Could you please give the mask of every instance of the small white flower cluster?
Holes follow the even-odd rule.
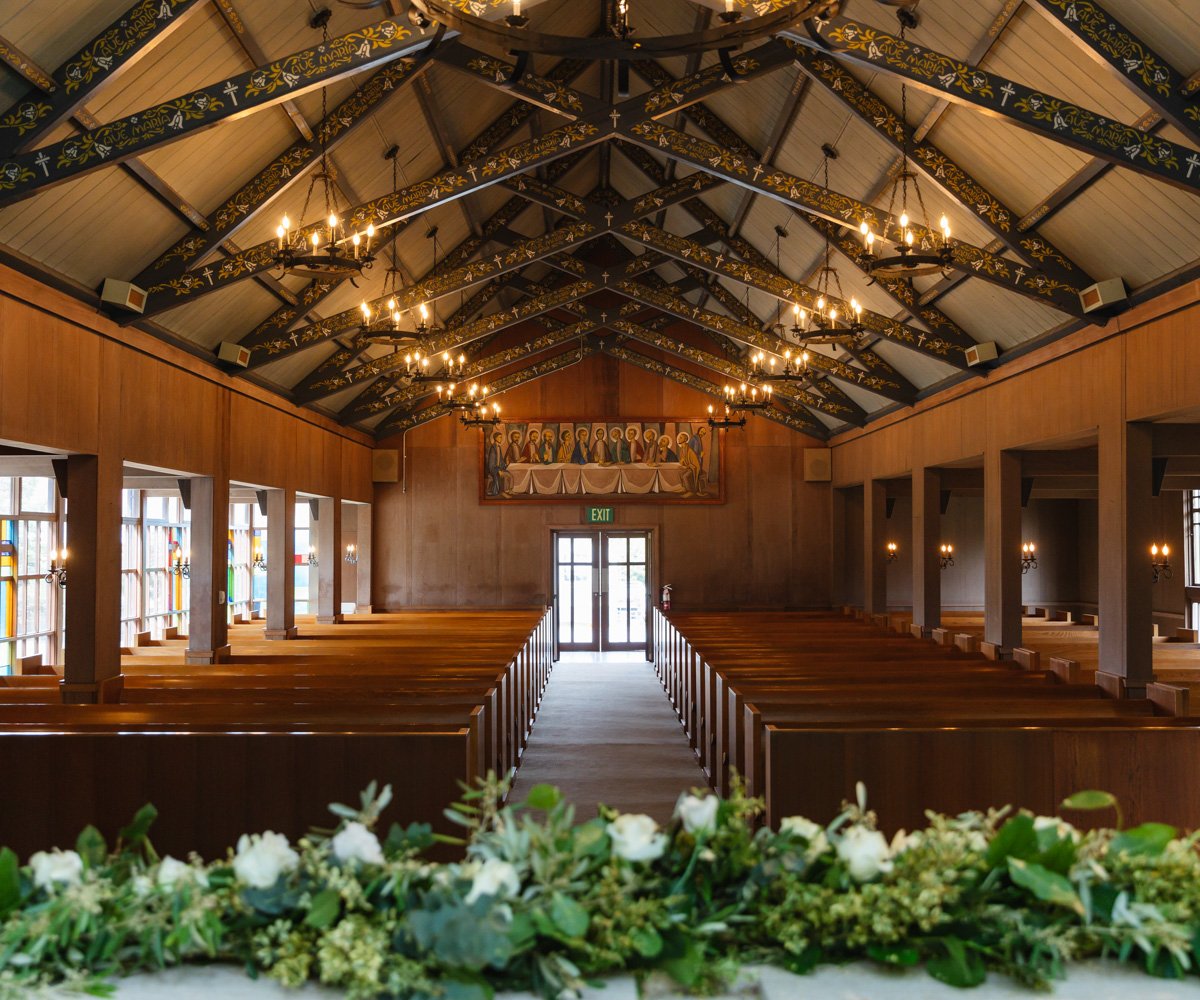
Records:
[[[514,898],[520,892],[520,876],[515,866],[508,862],[497,858],[489,858],[475,867],[464,866],[464,872],[473,872],[472,886],[464,900],[468,906],[483,896],[506,898]]]
[[[699,797],[685,793],[680,796],[676,805],[675,816],[682,820],[684,830],[690,834],[697,835],[715,832],[717,814],[720,800],[714,796]]]
[[[83,860],[79,854],[72,850],[63,851],[56,848],[50,852],[37,852],[29,859],[35,886],[42,889],[51,890],[60,887],[76,886],[80,884],[84,868]]]
[[[167,854],[160,863],[156,880],[158,886],[164,888],[173,888],[180,885],[193,884],[203,887],[208,885],[207,874],[201,869],[192,866]]]
[[[268,831],[262,834],[242,835],[238,840],[236,853],[233,863],[234,872],[239,880],[252,888],[265,889],[272,887],[282,875],[294,870],[299,864],[299,856],[290,846],[288,838],[284,835]]]
[[[612,842],[612,853],[623,860],[634,862],[652,861],[661,857],[666,849],[668,839],[666,834],[659,832],[657,823],[649,816],[644,814],[622,814],[607,825],[606,830]]]
[[[363,823],[356,821],[348,822],[331,840],[331,849],[337,860],[343,864],[359,863],[378,865],[385,863],[379,839]]]

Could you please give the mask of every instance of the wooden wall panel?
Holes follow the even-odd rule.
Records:
[[[700,505],[643,503],[616,505],[616,527],[652,531],[657,562],[652,572],[655,588],[671,582],[677,607],[828,605],[828,486],[802,483],[802,450],[820,443],[761,419],[751,418],[744,430],[724,432],[722,459],[726,465],[726,503]],[[526,606],[550,601],[550,534],[555,527],[580,528],[586,503],[485,505],[479,504],[479,431],[467,431],[450,418],[441,418],[381,445],[407,449],[407,489],[376,487],[376,606],[382,608],[452,604]],[[575,367],[506,393],[502,402],[506,416],[633,419],[706,416],[708,396],[606,357],[592,357]],[[407,542],[394,536],[407,531]]]

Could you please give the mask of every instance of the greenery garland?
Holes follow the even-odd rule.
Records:
[[[465,840],[435,836],[427,825],[393,826],[383,839],[374,831],[392,792],[367,788],[359,808],[330,806],[340,823],[291,844],[279,833],[244,836],[224,861],[160,859],[147,836],[156,810],[145,806],[110,851],[97,830],[86,828],[73,851],[38,852],[22,867],[11,850],[0,851],[0,996],[26,996],[51,984],[102,995],[108,978],[191,962],[233,962],[292,987],[313,980],[344,989],[354,998],[389,996],[419,1000],[488,1000],[497,988],[531,990],[547,998],[560,998],[603,975],[664,973],[689,992],[712,991],[730,980],[742,963],[773,963],[801,973],[823,963],[867,958],[892,967],[923,964],[934,978],[959,987],[976,986],[993,969],[1040,988],[1065,975],[1067,962],[1097,955],[1140,964],[1152,975],[1179,978],[1200,968],[1200,834],[1182,838],[1168,825],[1080,832],[1058,819],[1000,810],[949,817],[930,813],[926,829],[884,839],[862,791],[828,826],[791,816],[775,831],[757,826],[762,804],[737,789],[726,801],[701,793],[681,795],[672,824],[662,831],[652,819],[601,808],[599,817],[576,825],[572,809],[551,786],[536,786],[523,803],[501,807],[505,785],[489,778],[445,814],[467,831]],[[421,857],[438,840],[463,845],[465,861],[438,865]],[[1071,809],[1115,807],[1106,793],[1084,792],[1063,803]]]

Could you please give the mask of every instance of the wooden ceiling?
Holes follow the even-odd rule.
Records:
[[[618,96],[613,64],[537,57],[514,83],[512,54],[480,51],[471,36],[414,27],[401,0],[361,10],[333,1],[328,53],[309,23],[317,4],[293,0],[80,0],[67,23],[49,18],[40,0],[8,0],[0,17],[0,249],[6,260],[93,299],[105,277],[133,281],[151,292],[140,325],[211,360],[219,343],[239,342],[252,350],[247,377],[383,436],[442,414],[426,385],[409,385],[400,353],[358,337],[358,303],[380,297],[393,247],[407,308],[434,302],[438,322],[426,349],[466,351],[470,376],[509,388],[601,351],[708,392],[746,376],[750,352],[795,349],[790,306],[816,300],[827,243],[841,293],[864,304],[864,334],[856,343],[813,347],[812,380],[779,388],[770,417],[817,437],[870,419],[951,380],[980,376],[963,352],[974,343],[994,342],[1003,357],[1084,323],[1077,292],[1096,280],[1122,277],[1136,298],[1153,296],[1200,266],[1200,24],[1189,0],[919,0],[917,25],[901,40],[895,3],[849,0],[821,28],[818,44],[802,24],[733,53],[735,80],[712,53],[631,62],[629,96]],[[284,211],[297,218],[324,130],[356,222],[388,222],[378,263],[355,282],[305,281],[272,267],[273,230]],[[946,213],[954,230],[954,267],[944,276],[874,282],[864,270],[858,221],[883,222],[907,135],[931,222]],[[643,38],[716,26],[712,8],[684,0],[632,1],[631,18]],[[546,0],[530,10],[537,28],[586,37],[612,21],[612,0]]]

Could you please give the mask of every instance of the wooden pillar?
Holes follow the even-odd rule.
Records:
[[[67,458],[67,585],[65,597],[65,661],[61,692],[63,703],[90,703],[119,700],[120,682],[121,508],[122,462],[113,455],[72,455]]]
[[[867,479],[864,483],[864,522],[863,527],[864,571],[864,613],[869,616],[875,614],[887,614],[887,567],[885,546],[886,542],[886,486],[882,481]]]
[[[830,578],[832,605],[836,606],[849,604],[846,582],[846,495],[844,490],[835,488],[832,490],[831,509],[831,532],[832,544],[830,548],[831,563]]]
[[[316,526],[318,559],[317,620],[318,624],[336,624],[342,622],[342,577],[344,554],[342,548],[342,501],[337,498],[320,498],[318,502],[318,518]]]
[[[357,534],[356,539],[358,563],[354,568],[356,572],[357,589],[356,598],[357,610],[361,613],[371,613],[373,605],[372,594],[372,530],[373,506],[368,503],[355,506]]]
[[[1022,644],[1021,541],[1021,460],[1018,454],[997,449],[986,452],[984,462],[985,629],[985,640],[999,645],[1006,653]]]
[[[940,626],[940,523],[941,519],[940,502],[941,477],[938,469],[916,468],[912,474],[912,568],[913,622],[926,632]]]
[[[295,624],[295,491],[290,489],[273,489],[268,491],[267,504],[268,532],[267,561],[268,586],[267,591],[267,618],[264,634],[267,639],[280,640],[294,639],[298,633]]]
[[[1153,430],[1151,424],[1127,423],[1120,418],[1101,424],[1099,440],[1099,664],[1098,683],[1113,693],[1123,689],[1131,697],[1144,697],[1146,685],[1154,680],[1152,653],[1152,582],[1149,549],[1153,540],[1152,483]]]
[[[190,593],[188,634],[189,638],[185,659],[188,664],[210,664],[228,660],[230,653],[227,618],[227,583],[229,504],[229,484],[226,478],[197,477],[190,480],[191,519]]]

